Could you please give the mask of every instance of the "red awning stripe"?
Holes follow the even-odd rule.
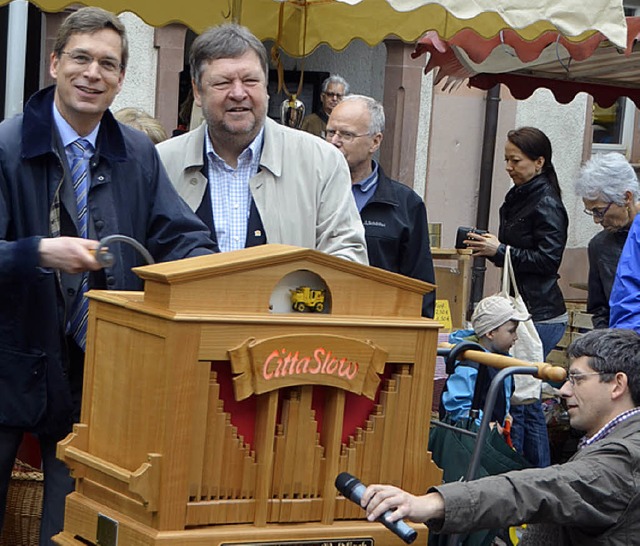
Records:
[[[459,85],[469,78],[469,86],[487,90],[498,83],[507,85],[516,99],[526,99],[539,87],[549,88],[560,103],[569,103],[580,92],[590,93],[602,107],[606,107],[622,96],[630,97],[640,108],[640,50],[634,46],[640,37],[640,17],[627,17],[628,33],[627,48],[623,54],[600,34],[595,35],[580,44],[569,42],[555,33],[549,32],[533,41],[527,42],[512,32],[506,31],[497,39],[483,39],[470,32],[460,32],[448,41],[443,40],[434,32],[429,32],[419,41],[413,54],[414,59],[427,52],[430,54],[424,72],[434,71],[435,83],[446,82],[445,88]],[[508,55],[500,55],[499,64],[493,65],[493,59],[487,60],[492,51],[503,44],[510,46],[519,60],[510,64]],[[563,58],[557,58],[550,62],[539,57],[545,48],[553,45],[557,41],[572,57],[566,58],[566,52],[562,51]],[[467,61],[461,51],[476,65],[486,61],[484,65],[475,67]],[[493,73],[478,73],[474,70],[480,70]],[[532,63],[524,67],[521,62]]]
[[[606,108],[614,104],[618,98],[625,96],[629,98],[640,108],[640,89],[625,88],[615,85],[588,83],[577,81],[568,81],[506,73],[504,74],[479,74],[470,78],[468,83],[469,87],[487,90],[500,83],[507,86],[514,98],[521,100],[529,98],[538,88],[548,88],[559,103],[566,104],[572,101],[578,93],[585,92],[592,96],[599,106]]]
[[[463,50],[475,64],[479,64],[485,61],[494,49],[503,45],[510,46],[518,58],[524,62],[534,62],[546,47],[557,42],[566,49],[574,60],[580,61],[590,57],[606,38],[600,33],[596,33],[582,42],[576,43],[568,40],[556,32],[546,32],[533,41],[527,41],[511,29],[501,31],[499,35],[489,39],[483,38],[471,29],[463,29],[447,41],[441,39],[436,31],[429,31],[419,40],[412,56],[416,58],[427,52],[432,53],[436,51],[443,54],[454,46]],[[640,17],[627,17],[628,36],[625,55],[630,55],[634,44],[640,37]]]

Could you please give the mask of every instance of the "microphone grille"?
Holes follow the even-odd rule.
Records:
[[[348,498],[350,494],[354,487],[360,483],[360,481],[348,472],[342,472],[336,477],[335,484],[336,488],[346,497]]]

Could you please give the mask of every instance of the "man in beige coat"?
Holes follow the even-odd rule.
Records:
[[[349,169],[343,155],[331,145],[304,132],[281,126],[266,117],[268,101],[267,88],[268,58],[263,44],[245,28],[234,24],[227,24],[207,30],[196,39],[191,47],[190,60],[195,103],[202,108],[205,122],[195,130],[157,145],[160,156],[178,193],[208,226],[222,252],[265,243],[280,243],[315,249],[359,263],[368,264],[363,227],[351,194]]]

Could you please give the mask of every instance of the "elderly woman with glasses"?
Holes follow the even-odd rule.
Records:
[[[575,192],[584,202],[584,212],[592,216],[594,222],[601,225],[603,230],[594,236],[588,244],[589,269],[587,311],[593,315],[592,320],[594,328],[608,328],[610,319],[610,310],[609,301],[621,253],[627,239],[631,225],[639,209],[640,186],[634,170],[624,156],[618,152],[594,155],[581,169],[575,184]]]

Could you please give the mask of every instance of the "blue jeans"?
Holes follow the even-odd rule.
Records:
[[[39,439],[42,457],[43,469],[45,478],[44,483],[43,511],[40,529],[40,546],[48,546],[54,544],[50,541],[51,537],[62,531],[64,518],[65,496],[74,490],[74,482],[66,465],[56,458],[56,445],[59,438],[55,439],[40,435]],[[18,448],[22,440],[23,432],[6,429],[0,429],[0,529],[4,520],[8,488],[10,483],[11,473]]]
[[[510,412],[513,419],[511,431],[511,437],[515,450],[523,455],[533,466],[542,468],[551,465],[551,458],[549,441],[545,419],[540,400],[531,404],[521,405],[511,405]]]
[[[511,406],[510,412],[513,418],[511,436],[514,447],[521,454],[533,465],[537,467],[545,467],[551,464],[550,448],[547,429],[541,402],[538,401],[532,404]],[[549,353],[553,350],[564,334],[567,323],[534,323],[542,342],[545,361]]]
[[[566,322],[561,323],[533,323],[536,329],[542,342],[543,348],[543,357],[545,361],[550,353],[556,346],[563,336],[567,326]]]

